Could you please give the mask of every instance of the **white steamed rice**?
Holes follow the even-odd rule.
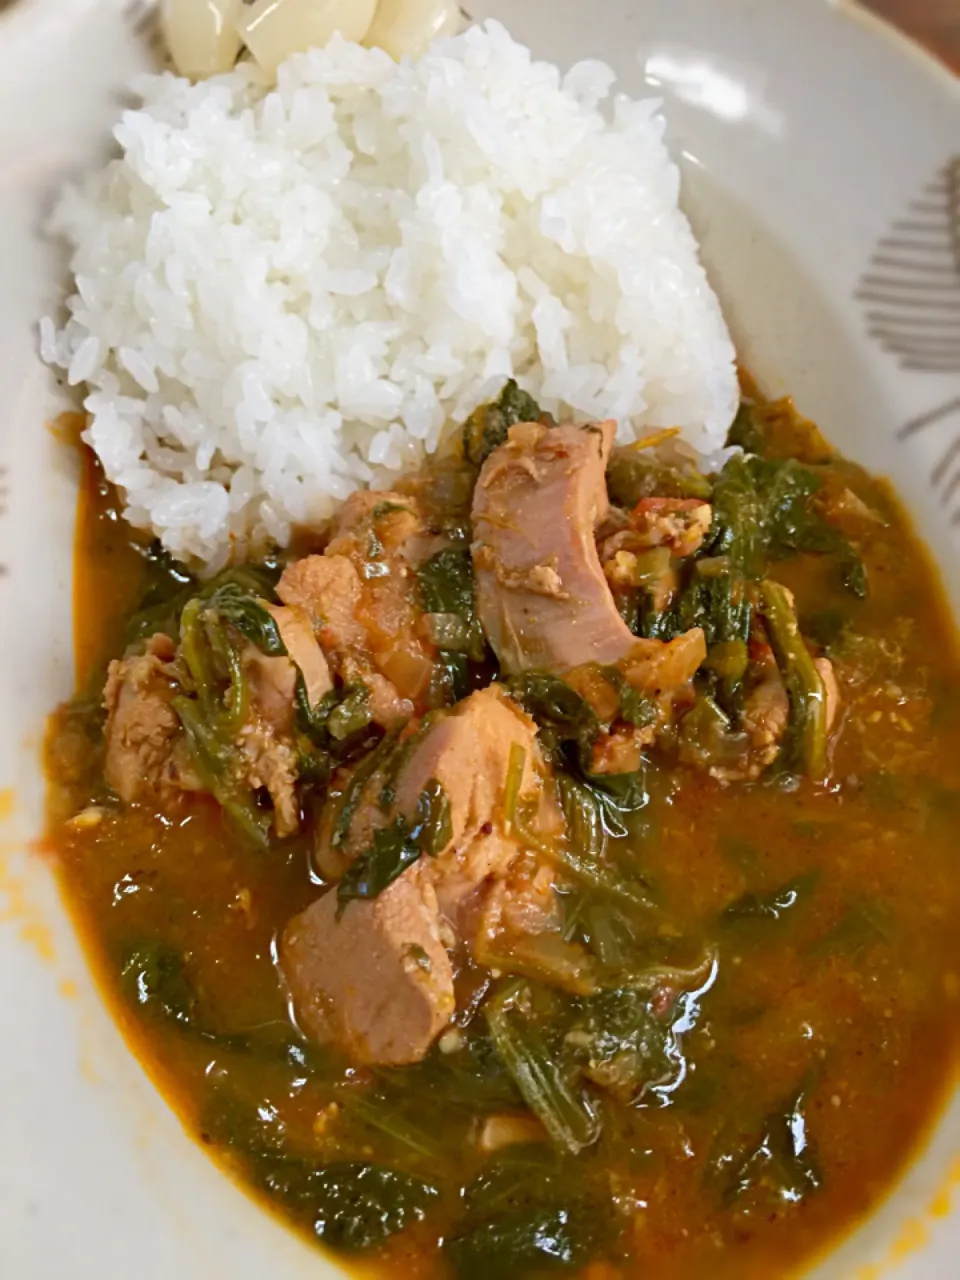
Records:
[[[396,64],[384,53],[340,41],[285,62],[275,88],[264,85],[251,65],[197,84],[165,74],[138,83],[144,106],[125,112],[114,133],[122,154],[59,202],[53,227],[72,244],[75,287],[64,328],[41,322],[41,354],[87,388],[88,441],[125,497],[131,522],[156,533],[172,553],[216,565],[272,540],[285,544],[292,525],[324,519],[353,488],[384,483],[435,450],[444,435],[513,374],[553,413],[618,420],[621,441],[661,426],[677,426],[694,450],[707,457],[721,446],[738,399],[733,346],[678,200],[679,176],[663,144],[658,102],[609,97],[614,73],[600,62],[582,62],[562,77],[492,22],[439,42],[419,61]]]

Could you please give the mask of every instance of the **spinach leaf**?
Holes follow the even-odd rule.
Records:
[[[600,726],[596,715],[589,703],[559,677],[547,672],[531,671],[511,678],[507,683],[508,691],[536,721],[541,730],[549,730],[558,739],[571,741],[588,748],[591,744]]]
[[[438,551],[421,565],[417,571],[418,581],[424,610],[428,613],[453,613],[472,620],[474,616],[474,578],[471,554],[468,547],[452,546]]]
[[[369,1163],[346,1161],[318,1165],[305,1160],[262,1160],[254,1171],[257,1180],[267,1193],[293,1213],[295,1217],[310,1225],[318,1238],[334,1249],[346,1252],[363,1252],[381,1245],[386,1239],[416,1222],[422,1221],[439,1197],[438,1189],[431,1183],[393,1169]]]
[[[866,573],[854,549],[843,533],[825,520],[813,501],[823,484],[814,471],[794,458],[772,459],[740,454],[729,459],[715,482],[713,497],[713,525],[704,549],[712,556],[726,556],[734,573],[753,579],[764,577],[768,562],[799,552],[838,555],[844,584],[857,596],[867,594]]]
[[[478,468],[493,451],[505,441],[509,428],[517,423],[543,421],[545,416],[540,407],[530,395],[520,389],[516,381],[510,378],[505,384],[497,401],[479,406],[469,417],[462,430],[463,457]]]
[[[520,1280],[549,1271],[572,1268],[588,1261],[592,1251],[583,1238],[591,1236],[588,1225],[569,1209],[559,1206],[509,1212],[473,1227],[464,1234],[450,1239],[444,1247],[458,1280],[484,1280],[493,1275],[500,1280]]]
[[[129,646],[159,632],[176,634],[182,608],[193,592],[196,578],[169,554],[157,539],[142,551],[144,566],[143,586],[137,608],[126,624],[125,643]]]
[[[369,688],[361,681],[352,681],[328,691],[314,707],[310,707],[305,682],[299,670],[295,690],[297,727],[315,746],[340,758],[360,733],[371,724],[372,715],[369,704]]]
[[[665,1084],[675,1077],[679,1060],[676,1041],[668,1022],[654,1014],[649,993],[628,989],[603,991],[579,1001],[577,1014],[567,1036],[572,1060],[578,1063],[584,1076],[626,1106],[635,1103],[649,1086]]]
[[[446,625],[435,637],[439,652],[431,687],[431,706],[452,705],[469,694],[471,687],[471,665],[485,662],[488,657],[486,640],[475,609],[473,564],[469,546],[455,545],[443,549],[432,556],[417,570],[421,598],[425,612],[435,616],[435,622],[445,617]],[[458,621],[455,629],[451,624]]]
[[[799,902],[806,897],[816,884],[818,877],[817,873],[808,873],[795,878],[774,892],[767,894],[748,892],[730,904],[723,912],[723,919],[728,922],[745,919],[761,919],[778,920]]]
[[[709,499],[711,495],[711,482],[693,467],[670,466],[644,456],[642,452],[628,448],[613,451],[607,470],[607,484],[611,500],[618,506],[632,508],[643,498],[655,496],[660,497]]]
[[[122,986],[128,998],[150,1015],[171,1021],[183,1028],[189,1028],[193,1025],[197,1002],[195,991],[187,973],[185,959],[180,952],[166,944],[153,940],[140,942],[130,949],[121,966]]]
[[[794,605],[789,592],[781,584],[767,579],[762,585],[762,608],[772,644],[789,696],[791,714],[790,729],[781,749],[781,760],[788,767],[796,760],[815,781],[822,781],[827,765],[827,695],[822,677],[801,634]]]
[[[799,1203],[823,1185],[808,1135],[804,1107],[804,1091],[801,1090],[783,1106],[775,1109],[762,1121],[754,1135],[720,1140],[709,1158],[705,1174],[706,1185],[716,1194],[722,1208],[728,1209],[749,1192],[777,1202]]]
[[[335,848],[340,848],[348,838],[355,813],[367,784],[381,767],[389,766],[397,746],[399,728],[388,732],[375,747],[361,759],[354,769],[339,800],[330,843]]]
[[[641,635],[664,641],[674,639],[697,625],[703,629],[708,646],[748,641],[752,611],[751,596],[743,576],[732,572],[710,575],[701,574],[695,562],[688,569],[679,591],[670,606],[661,612],[641,611],[639,622]]]
[[[231,577],[202,598],[206,600],[206,609],[213,611],[223,620],[231,624],[243,635],[269,656],[287,656],[287,649],[281,637],[277,623],[265,606],[262,598],[250,592],[247,585]]]
[[[389,825],[375,831],[370,847],[358,856],[341,879],[338,886],[338,918],[350,900],[375,898],[382,892],[424,853],[435,857],[450,841],[452,834],[449,798],[436,778],[429,780],[418,799],[416,813],[411,821],[400,813]]]
[[[603,1213],[583,1192],[578,1165],[561,1161],[551,1149],[542,1145],[513,1147],[496,1158],[463,1190],[465,1216],[444,1248],[458,1280],[486,1280],[490,1275],[515,1280],[572,1266],[582,1266],[597,1254],[600,1239],[611,1235]]]
[[[526,984],[519,980],[510,980],[501,986],[483,1007],[492,1041],[505,1066],[512,1076],[524,1101],[540,1120],[557,1147],[575,1155],[595,1142],[600,1132],[600,1122],[596,1109],[585,1095],[571,1084],[549,1051],[536,1024],[514,1009],[526,990]]]
[[[612,834],[623,835],[627,832],[617,816],[622,813],[636,812],[645,806],[649,798],[645,784],[644,769],[617,774],[591,772],[590,765],[593,744],[602,726],[591,705],[564,681],[551,673],[534,671],[511,678],[506,685],[509,692],[537,722],[540,731],[539,740],[546,754],[560,774],[572,775],[590,791]],[[607,675],[609,668],[601,668],[601,673],[618,689],[620,697],[620,715],[634,716],[639,723],[648,723],[652,710],[641,696],[632,697],[633,693],[622,679],[615,682]]]

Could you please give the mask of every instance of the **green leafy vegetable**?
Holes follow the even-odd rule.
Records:
[[[495,1217],[450,1240],[445,1247],[458,1280],[484,1280],[493,1275],[500,1280],[520,1280],[549,1271],[570,1268],[588,1260],[591,1251],[582,1245],[583,1227],[573,1221],[571,1211],[563,1206],[509,1212]]]
[[[654,1014],[649,993],[628,988],[600,992],[579,1002],[579,1011],[567,1035],[584,1075],[625,1105],[634,1103],[649,1085],[665,1085],[676,1075],[679,1061],[675,1036],[665,1019]]]
[[[472,464],[479,467],[493,451],[505,441],[509,428],[517,423],[542,421],[544,416],[540,407],[533,398],[521,390],[515,380],[510,379],[506,383],[498,399],[494,402],[479,406],[468,419],[463,428],[462,436],[464,457]]]
[[[439,660],[435,667],[431,702],[436,706],[451,705],[467,695],[471,688],[471,665],[486,663],[488,655],[485,637],[475,610],[473,565],[469,546],[455,545],[435,553],[418,569],[418,582],[425,612],[434,624],[432,638],[439,650]]]
[[[844,584],[857,595],[866,595],[866,575],[858,556],[846,536],[826,521],[813,501],[823,482],[811,468],[793,458],[766,459],[753,455],[736,455],[727,461],[715,484],[713,495],[714,508],[712,530],[704,548],[711,556],[727,556],[732,572],[754,580],[764,576],[769,561],[799,552],[838,555]]]
[[[384,736],[374,749],[365,755],[353,770],[338,803],[331,836],[331,846],[336,849],[342,847],[348,838],[355,813],[367,784],[376,772],[391,763],[391,758],[397,747],[400,729],[394,729]]]
[[[551,1056],[536,1026],[516,1011],[526,986],[520,981],[510,981],[485,1003],[484,1012],[495,1048],[512,1076],[524,1101],[538,1117],[557,1147],[575,1154],[595,1142],[600,1133],[600,1123],[594,1107],[583,1094],[572,1088]]]
[[[253,796],[236,781],[233,742],[217,732],[217,726],[205,720],[200,702],[179,694],[170,701],[182,724],[194,766],[203,785],[215,798],[235,828],[245,836],[251,844],[263,848],[269,844],[270,814],[259,806]]]
[[[827,717],[826,692],[822,678],[800,632],[796,613],[787,590],[778,583],[766,579],[762,586],[762,608],[771,640],[790,700],[792,724],[798,744],[798,755],[807,774],[816,781],[824,777],[827,764]]]
[[[561,1160],[543,1144],[512,1147],[497,1157],[463,1190],[464,1218],[444,1248],[458,1280],[485,1280],[489,1277],[517,1280],[571,1266],[581,1266],[595,1256],[601,1238],[609,1244],[614,1231],[603,1210],[584,1193],[578,1162]]]
[[[618,821],[616,814],[635,812],[644,807],[648,800],[643,769],[622,773],[592,773],[590,766],[593,745],[602,726],[590,703],[560,678],[549,673],[533,671],[511,678],[507,683],[508,690],[538,723],[540,745],[559,772],[574,775],[591,790],[613,832],[624,835],[626,831]],[[597,668],[598,672],[617,689],[619,697],[618,715],[634,723],[647,724],[655,711],[647,700],[636,694],[618,672],[612,675],[612,668]]]
[[[195,991],[188,977],[184,957],[176,949],[157,941],[140,942],[132,948],[122,964],[121,977],[123,988],[130,1000],[151,1015],[162,1017],[187,1029],[193,1025],[197,1003]]]
[[[299,1219],[310,1226],[318,1238],[334,1249],[351,1253],[371,1250],[410,1225],[423,1220],[440,1195],[433,1184],[400,1171],[368,1163],[345,1161],[321,1165],[302,1160],[263,1160],[256,1170],[257,1179],[270,1196],[282,1203]]]
[[[693,467],[670,466],[646,457],[642,453],[628,448],[613,451],[607,470],[607,484],[612,501],[620,507],[633,508],[643,498],[651,497],[692,498],[709,499],[711,495],[711,483]]]
[[[400,813],[389,825],[375,831],[370,847],[356,858],[338,884],[338,916],[350,900],[375,898],[424,854],[435,856],[449,843],[452,833],[449,799],[438,780],[430,779],[419,797],[415,815],[411,821]]]
[[[724,920],[759,919],[778,920],[807,896],[816,884],[818,877],[816,873],[808,873],[795,878],[774,892],[767,895],[749,891],[730,904],[723,912]]]
[[[447,1132],[437,1122],[436,1103],[432,1114],[418,1120],[411,1112],[412,1108],[406,1104],[407,1091],[392,1090],[364,1091],[350,1089],[342,1092],[341,1097],[346,1111],[414,1156],[442,1163],[446,1161],[449,1149]]]
[[[298,672],[295,696],[298,728],[316,746],[336,756],[342,755],[346,745],[371,724],[372,718],[369,702],[369,688],[361,681],[353,681],[328,691],[314,707],[310,707],[303,674]]]
[[[636,907],[649,908],[653,902],[643,883],[621,873],[607,856],[607,834],[626,835],[625,827],[611,822],[612,816],[607,797],[581,780],[563,772],[558,777],[559,792],[567,827],[567,845],[553,850],[552,857],[575,879],[599,892]]]
[[[804,1111],[804,1093],[802,1089],[797,1095],[768,1115],[753,1135],[725,1136],[720,1139],[708,1162],[705,1182],[716,1194],[722,1208],[728,1209],[745,1195],[751,1193],[776,1202],[799,1203],[823,1184],[809,1139]]]

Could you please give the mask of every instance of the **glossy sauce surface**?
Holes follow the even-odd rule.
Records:
[[[638,1106],[619,1110],[597,1147],[572,1160],[536,1151],[524,1179],[546,1178],[604,1201],[606,1235],[619,1243],[579,1272],[593,1280],[633,1277],[767,1280],[812,1257],[874,1206],[912,1155],[952,1086],[960,1047],[960,874],[955,857],[960,815],[960,670],[953,628],[934,571],[887,489],[850,467],[851,483],[885,517],[860,544],[872,588],[866,601],[850,597],[824,559],[800,555],[776,565],[776,576],[794,591],[801,620],[826,643],[842,687],[842,723],[825,788],[803,781],[722,786],[690,768],[653,764],[648,781],[652,798],[624,843],[657,904],[653,934],[701,970],[677,1009],[673,1070]],[[375,1274],[432,1277],[452,1274],[437,1245],[460,1213],[460,1190],[483,1169],[461,1109],[432,1089],[432,1062],[402,1071],[409,1128],[399,1139],[349,1103],[384,1084],[323,1050],[289,1051],[287,1005],[274,963],[274,941],[288,920],[317,896],[305,839],[285,840],[264,853],[244,846],[225,826],[213,801],[197,798],[176,818],[103,802],[88,707],[60,712],[50,735],[51,833],[65,893],[98,973],[134,1049],[197,1138],[309,1233],[311,1211],[277,1172],[281,1161],[383,1160],[423,1174],[441,1187],[420,1222],[396,1235],[369,1262]],[[115,514],[111,496],[88,461],[78,517],[75,586],[78,689],[97,701],[106,659],[122,650],[124,623],[142,595],[144,558]],[[121,969],[145,938],[186,956],[200,1016],[193,1027],[139,1008]],[[92,800],[103,808],[103,819],[90,828],[62,822]],[[429,1150],[415,1150],[419,1133],[430,1134]]]

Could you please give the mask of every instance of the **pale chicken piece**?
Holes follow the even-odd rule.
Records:
[[[610,421],[597,426],[548,427],[531,423],[511,427],[508,440],[487,459],[478,479],[473,506],[475,541],[473,549],[479,619],[503,667],[512,673],[540,668],[563,674],[585,664],[617,665],[637,689],[658,696],[687,684],[706,654],[703,632],[697,627],[670,643],[636,639],[618,611],[595,545],[595,530],[608,513],[605,471],[615,427]]]
[[[242,780],[251,790],[266,788],[273,804],[275,829],[280,837],[293,834],[300,826],[300,808],[296,788],[299,772],[299,758],[293,742],[296,713],[296,691],[299,668],[310,705],[314,707],[333,686],[326,660],[317,642],[309,615],[297,605],[283,607],[265,605],[274,619],[288,655],[268,656],[252,643],[246,642],[241,652],[241,664],[250,689],[250,715],[236,737],[242,763]]]
[[[524,801],[535,802],[541,788],[533,722],[494,685],[472,695],[407,744],[408,752],[395,777],[376,771],[358,796],[356,816],[341,847],[317,855],[325,867],[337,856],[347,863],[367,850],[374,831],[401,816],[412,823],[427,785],[439,782],[449,805],[449,838],[434,856],[423,856],[376,898],[350,901],[337,919],[337,892],[333,889],[288,926],[281,948],[281,962],[304,1029],[321,1039],[332,1039],[352,1055],[369,1062],[411,1062],[422,1058],[454,1009],[450,963],[441,939],[456,944],[458,923],[469,915],[471,901],[480,890],[504,877],[525,848],[506,828],[504,812],[505,789],[515,746],[524,752],[519,794]],[[378,801],[388,780],[395,800],[385,809]],[[328,842],[337,822],[321,824]]]
[[[320,821],[317,864],[328,868],[353,859],[369,846],[374,830],[393,822],[398,815],[413,821],[419,801],[430,782],[439,783],[449,804],[450,838],[438,855],[424,863],[423,872],[433,882],[444,910],[451,913],[487,878],[504,872],[521,850],[504,829],[503,802],[512,749],[516,746],[524,753],[519,795],[525,801],[535,796],[540,788],[536,769],[539,759],[535,724],[496,684],[467,697],[449,713],[431,723],[421,737],[405,748],[409,754],[390,783],[396,799],[386,810],[378,802],[385,780],[383,772],[375,772],[361,792],[349,830],[337,848],[331,848],[335,821]]]
[[[280,942],[280,964],[292,996],[298,1020],[306,1034],[323,1041],[333,1040],[357,1062],[397,1066],[421,1060],[455,1011],[452,965],[441,940],[437,897],[429,882],[406,873],[373,900],[349,902],[338,920],[336,890],[327,893],[289,923]]]
[[[316,639],[309,615],[299,606],[284,607],[264,605],[274,619],[288,655],[268,656],[253,643],[247,642],[241,651],[241,663],[248,682],[256,712],[278,733],[290,733],[294,722],[297,669],[302,673],[308,700],[312,708],[334,687],[328,665]]]
[[[366,629],[358,618],[363,592],[361,578],[352,561],[344,555],[312,555],[287,565],[277,587],[277,594],[284,604],[304,609],[317,629],[323,651],[335,673],[346,683],[358,680],[366,685],[370,696],[369,706],[374,721],[388,729],[409,719],[414,711],[413,702],[399,694],[395,686],[375,668]]]
[[[177,647],[168,636],[158,633],[147,641],[144,653],[111,662],[104,691],[104,705],[106,709],[104,773],[108,783],[125,803],[161,798],[179,790],[199,790],[200,785],[190,760],[179,719],[170,702],[179,691],[173,662]]]
[[[474,546],[478,612],[483,628],[504,669],[513,673],[537,668],[563,672],[586,662],[616,663],[628,653],[636,640],[619,614],[603,572],[594,540],[594,531],[608,509],[605,470],[616,424],[607,422],[594,426],[547,427],[529,422],[511,427],[507,441],[490,455],[480,472],[473,500]]]

